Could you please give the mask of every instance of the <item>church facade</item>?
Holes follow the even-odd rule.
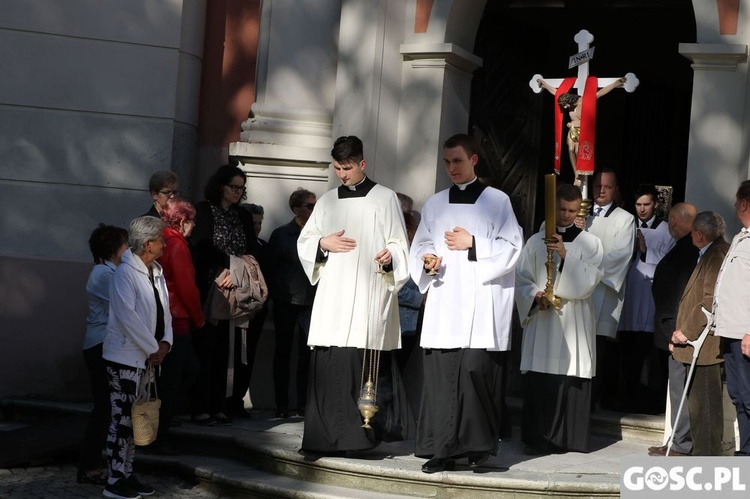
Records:
[[[417,210],[431,194],[449,185],[442,166],[441,140],[454,133],[472,131],[472,80],[485,61],[476,54],[477,34],[487,9],[566,8],[565,2],[459,0],[169,0],[151,1],[81,0],[74,2],[0,0],[0,63],[12,69],[0,82],[0,319],[6,361],[0,367],[0,396],[85,397],[87,392],[80,353],[86,313],[85,284],[90,267],[86,239],[99,221],[122,226],[149,208],[148,177],[156,170],[174,169],[179,174],[182,192],[196,201],[201,199],[203,181],[230,156],[248,173],[248,201],[265,206],[264,237],[291,217],[286,201],[293,190],[302,186],[320,195],[337,184],[329,169],[331,141],[341,135],[358,135],[364,140],[370,178],[414,198]],[[686,158],[683,199],[723,214],[731,231],[738,228],[732,209],[734,190],[748,176],[749,140],[747,51],[750,40],[750,0],[662,1],[692,8],[696,33],[670,47],[692,65],[692,91],[687,121]],[[570,38],[560,41],[562,52],[572,56],[576,49],[571,36],[584,27],[596,35],[595,26],[570,26]],[[528,90],[530,74],[505,75]],[[649,33],[629,32],[630,37],[647,37]],[[273,399],[259,394],[260,405]],[[518,51],[528,42],[518,39]]]

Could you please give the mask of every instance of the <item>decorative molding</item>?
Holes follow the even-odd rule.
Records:
[[[412,61],[443,60],[448,64],[461,70],[471,74],[478,68],[482,66],[482,59],[470,52],[453,43],[416,43],[414,44],[402,44],[400,47],[400,52],[405,61]],[[434,64],[425,64],[434,67]]]
[[[739,44],[711,44],[689,43],[679,43],[679,53],[689,59],[692,63],[691,67],[695,70],[714,71],[736,71],[738,64],[747,62],[748,54],[748,50],[747,45]]]
[[[269,179],[296,182],[309,182],[328,183],[329,178],[328,165],[321,165],[317,163],[311,163],[297,162],[293,165],[288,162],[283,163],[265,158],[240,158],[240,166],[247,174],[248,178]]]

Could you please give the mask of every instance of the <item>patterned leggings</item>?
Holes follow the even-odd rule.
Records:
[[[132,473],[132,468],[135,452],[131,415],[132,406],[135,400],[142,372],[135,368],[107,361],[106,368],[109,380],[111,406],[112,410],[108,436],[106,446],[106,450],[110,475],[108,481],[112,485],[120,479],[128,478]]]

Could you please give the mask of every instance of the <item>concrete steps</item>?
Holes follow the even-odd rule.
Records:
[[[595,415],[593,422],[592,451],[586,454],[574,453],[546,456],[526,456],[518,439],[519,429],[514,427],[514,439],[500,442],[500,452],[478,470],[469,469],[465,461],[458,461],[456,471],[430,475],[420,472],[424,460],[413,456],[413,441],[385,443],[373,450],[345,458],[328,457],[312,459],[299,454],[303,425],[301,417],[284,420],[272,419],[272,412],[254,411],[252,420],[237,420],[232,427],[201,427],[187,422],[169,431],[183,454],[176,457],[147,454],[139,450],[136,454],[137,462],[191,476],[207,487],[233,494],[245,494],[253,497],[336,498],[405,497],[460,498],[533,497],[619,497],[620,459],[627,456],[645,456],[647,447],[661,442],[663,417],[601,413]],[[5,401],[0,405],[5,411],[56,411],[66,414],[88,412],[88,404],[61,404],[36,401]],[[514,418],[520,418],[520,404],[510,400]]]

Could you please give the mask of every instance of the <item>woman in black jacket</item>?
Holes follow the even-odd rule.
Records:
[[[209,180],[205,189],[205,200],[196,204],[195,228],[191,237],[194,253],[196,281],[204,306],[212,285],[227,289],[232,287],[231,278],[215,281],[222,269],[229,269],[229,255],[239,256],[247,254],[256,255],[257,243],[252,218],[246,211],[238,208],[240,202],[246,198],[246,174],[238,166],[222,165]],[[215,325],[208,323],[193,334],[193,343],[201,365],[200,373],[191,394],[192,418],[194,422],[205,425],[217,424],[230,425],[232,420],[227,416],[226,401],[229,342],[229,322],[221,320]]]

